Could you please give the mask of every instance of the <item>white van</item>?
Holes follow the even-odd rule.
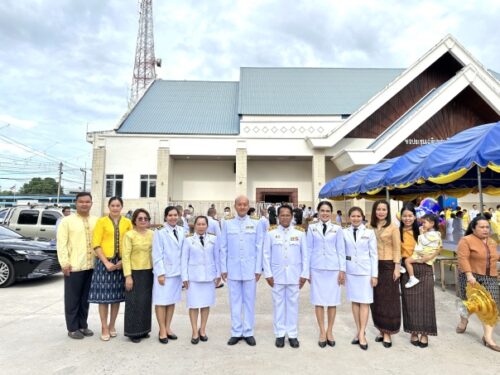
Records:
[[[3,225],[15,231],[23,236],[40,240],[52,240],[56,238],[56,221],[63,216],[61,208],[50,206],[32,205],[30,206],[18,206],[10,208],[5,219],[4,220]]]

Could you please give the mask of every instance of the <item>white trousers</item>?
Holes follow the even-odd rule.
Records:
[[[256,283],[255,279],[242,281],[240,280],[232,280],[228,279],[228,284],[230,301],[231,319],[231,337],[248,337],[254,335],[255,308],[256,288]]]
[[[272,294],[274,309],[274,332],[276,337],[283,337],[287,334],[289,338],[297,338],[298,334],[298,319],[299,297],[299,285],[293,285],[275,284],[272,290]]]

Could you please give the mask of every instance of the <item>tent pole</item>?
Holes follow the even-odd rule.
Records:
[[[388,203],[390,200],[390,196],[388,188],[387,187],[385,188],[386,194],[386,199]]]
[[[478,187],[479,199],[480,209],[480,213],[483,213],[483,198],[482,187],[481,174],[481,170],[479,165],[477,165],[477,173]]]

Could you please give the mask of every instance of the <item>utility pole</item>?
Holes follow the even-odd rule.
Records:
[[[85,193],[86,189],[86,178],[87,172],[86,168],[80,168],[80,170],[83,174],[84,175],[83,190]]]
[[[61,161],[59,164],[59,177],[58,184],[57,201],[57,206],[59,206],[61,190],[62,179],[63,169],[63,164]]]

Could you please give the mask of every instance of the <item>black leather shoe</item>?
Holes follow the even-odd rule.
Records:
[[[418,347],[419,345],[420,347],[420,342],[417,338],[417,340],[410,340],[410,343],[413,345]]]
[[[276,337],[275,346],[278,348],[283,348],[285,344],[285,337],[278,337],[277,339]]]
[[[202,342],[204,342],[208,341],[208,336],[204,335],[206,336],[201,335],[201,331],[199,329],[198,331],[199,337]]]
[[[168,337],[162,338],[159,336],[158,335],[159,342],[163,344],[167,344],[168,342]]]
[[[150,334],[148,333],[144,335],[141,337],[146,339],[149,338],[150,338]]]
[[[380,343],[378,342],[383,342],[383,336],[376,336],[375,341],[375,342]]]
[[[353,345],[359,345],[359,340],[360,339],[356,338],[352,340],[351,343]]]
[[[327,343],[327,341],[318,341],[318,343],[319,347],[324,348],[326,347]]]
[[[252,336],[247,336],[249,337],[245,337],[244,339],[249,346],[254,346],[256,345],[256,341],[254,337]]]
[[[198,338],[193,338],[191,339],[191,343],[194,345],[198,344],[200,340],[200,337],[196,337]]]
[[[419,340],[418,345],[420,348],[424,348],[428,347],[428,342],[425,343],[420,341]]]
[[[141,339],[142,338],[136,337],[131,337],[130,340],[134,343],[140,343]]]
[[[167,338],[170,340],[176,340],[179,338],[174,334],[167,334]]]
[[[327,338],[327,345],[333,347],[334,347],[336,343],[335,340],[328,340]]]
[[[94,335],[94,332],[91,330],[87,328],[86,328],[78,330],[86,337],[89,337]]]
[[[289,343],[292,348],[299,348],[300,345],[298,339],[296,338],[289,338]],[[327,341],[328,343],[328,340]]]
[[[242,337],[232,337],[228,340],[227,345],[232,345],[230,346],[237,344],[241,339],[242,341]]]
[[[218,289],[219,288],[223,288],[224,287],[224,283],[221,282],[216,288]]]
[[[359,347],[363,350],[367,350],[368,348],[368,343],[364,344],[359,343]]]
[[[384,347],[387,348],[393,347],[392,346],[392,342],[388,342],[384,341],[382,342]]]

